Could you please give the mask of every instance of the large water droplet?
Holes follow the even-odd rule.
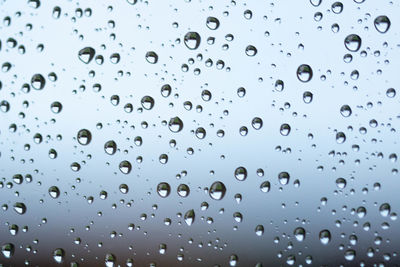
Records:
[[[49,195],[53,198],[55,199],[59,197],[60,193],[60,191],[58,187],[56,186],[51,186],[48,191]]]
[[[91,142],[92,136],[90,131],[86,129],[82,129],[78,131],[77,138],[79,144],[83,145],[87,145]]]
[[[206,21],[206,25],[209,29],[214,30],[218,29],[218,28],[220,24],[219,20],[215,17],[208,17]]]
[[[107,141],[104,146],[104,151],[105,149],[106,154],[111,155],[115,154],[117,149],[117,143],[116,145],[115,141],[111,140],[109,141]]]
[[[95,50],[91,47],[85,47],[78,52],[78,56],[80,60],[86,64],[89,64],[94,57],[95,53]]]
[[[347,36],[344,41],[345,46],[348,50],[352,52],[356,52],[360,49],[362,41],[361,40],[360,36],[359,36],[355,34],[351,34]]]
[[[145,57],[148,63],[152,64],[156,64],[158,61],[158,57],[157,53],[153,51],[150,51],[146,53]]]
[[[297,241],[301,242],[305,239],[306,233],[305,229],[301,227],[299,227],[294,230],[294,235]]]
[[[352,111],[349,105],[344,105],[340,108],[340,112],[343,117],[347,117],[351,116],[352,112]]]
[[[288,172],[280,172],[278,175],[278,179],[281,185],[285,185],[289,183],[290,176]]]
[[[172,118],[171,118],[168,124],[169,129],[173,132],[176,133],[181,131],[183,127],[183,123],[181,119],[178,117],[174,117]]]
[[[114,267],[116,262],[116,258],[115,255],[114,255],[110,253],[108,253],[107,255],[106,253],[105,260],[105,266],[108,267]]]
[[[297,75],[298,79],[302,82],[308,82],[312,79],[313,73],[312,69],[309,65],[305,64],[303,64],[299,66],[297,70]]]
[[[143,108],[147,110],[151,110],[154,106],[155,101],[154,100],[151,96],[144,96],[141,100],[141,104]]]
[[[209,189],[209,193],[210,197],[216,200],[221,200],[224,196],[226,192],[226,188],[224,184],[218,180],[211,185]]]
[[[15,203],[13,207],[15,212],[21,215],[25,213],[27,209],[24,203],[20,202],[16,202],[18,203]]]
[[[157,192],[159,196],[164,198],[169,196],[171,188],[169,184],[165,182],[162,182],[157,185]]]
[[[285,123],[286,124],[282,124],[280,128],[280,132],[282,136],[285,136],[289,135],[289,134],[291,130],[291,129],[290,125]]]
[[[319,235],[319,239],[320,241],[323,245],[327,245],[330,241],[331,240],[331,236],[330,231],[325,229],[325,230],[320,231]]]
[[[200,44],[201,40],[201,39],[200,35],[196,32],[188,32],[184,37],[184,42],[187,48],[194,50],[198,48]]]
[[[187,225],[189,226],[193,224],[195,219],[195,213],[193,209],[192,209],[188,211],[187,211],[184,216],[184,219]]]
[[[130,162],[126,160],[125,160],[121,162],[120,161],[119,167],[120,171],[124,174],[129,174],[131,172],[132,166]]]
[[[381,205],[379,209],[380,214],[382,215],[380,216],[386,217],[390,214],[391,208],[389,204],[387,203],[385,203]]]
[[[62,263],[64,261],[65,253],[63,249],[62,248],[58,248],[53,251],[53,257],[54,261],[58,263]]]
[[[2,245],[1,249],[2,253],[5,258],[10,258],[14,255],[15,247],[12,243],[8,243],[3,245]]]
[[[248,45],[246,48],[245,52],[247,56],[251,56],[251,57],[256,55],[257,54],[257,50],[255,46],[251,45]]]
[[[247,172],[246,168],[242,167],[238,167],[237,169],[236,167],[235,173],[234,173],[237,180],[242,181],[244,181],[247,177]]]
[[[46,83],[45,78],[40,74],[35,74],[31,79],[31,84],[34,89],[38,90],[42,90],[44,87]]]
[[[391,25],[391,23],[388,17],[384,15],[380,16],[378,16],[374,21],[374,25],[377,31],[381,33],[386,33],[389,29]]]

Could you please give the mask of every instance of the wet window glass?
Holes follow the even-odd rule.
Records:
[[[400,84],[400,2],[396,0],[301,0],[297,1],[259,0],[250,1],[240,0],[146,0],[88,1],[0,0],[0,266],[344,266],[395,266],[400,264],[399,211],[400,102],[398,93]]]

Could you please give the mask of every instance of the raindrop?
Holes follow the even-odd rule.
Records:
[[[95,54],[95,50],[91,47],[85,47],[78,52],[78,56],[80,60],[86,64],[89,64],[93,58]]]
[[[196,32],[188,32],[184,37],[184,42],[187,48],[194,50],[198,48],[200,44],[201,40],[201,39],[200,35]]]
[[[169,184],[165,182],[162,182],[157,185],[157,192],[160,197],[164,198],[169,196],[170,192],[171,189]]]
[[[388,17],[383,15],[382,16],[378,16],[374,21],[374,25],[377,31],[381,33],[386,33],[389,29],[391,25],[391,23]]]
[[[253,45],[249,45],[247,46],[245,51],[246,55],[251,57],[256,55],[257,54],[257,50],[256,47],[253,46]]]
[[[343,117],[347,117],[351,116],[352,112],[352,111],[349,105],[344,105],[340,108],[340,112]]]
[[[111,140],[105,143],[104,148],[106,154],[111,155],[115,154],[117,149],[117,143],[116,145],[115,141]]]
[[[302,82],[308,82],[312,79],[313,73],[312,69],[309,65],[303,64],[299,66],[297,70],[297,75],[298,79]]]
[[[130,162],[126,160],[125,160],[121,162],[120,161],[119,167],[120,171],[124,174],[129,174],[131,172],[132,166]]]
[[[13,207],[15,212],[21,215],[23,215],[26,211],[27,209],[24,203],[20,202],[16,202]]]
[[[53,257],[54,261],[58,263],[62,263],[64,261],[65,253],[63,249],[59,248],[58,248],[53,251]]]
[[[361,40],[360,36],[359,36],[355,34],[351,34],[347,36],[344,41],[345,46],[348,50],[352,52],[356,52],[360,49],[361,45]]]
[[[158,57],[157,53],[154,52],[154,51],[150,51],[146,53],[145,57],[148,63],[152,64],[156,64],[158,61]]]
[[[331,240],[331,235],[329,230],[324,230],[320,231],[319,235],[319,239],[320,241],[323,245],[327,245]]]
[[[143,108],[147,110],[151,110],[154,106],[155,101],[154,100],[151,96],[144,96],[141,100],[141,104]]]
[[[48,190],[49,195],[54,199],[58,198],[60,194],[60,191],[58,187],[56,186],[51,186]]]
[[[38,90],[42,90],[44,87],[46,82],[44,77],[40,74],[35,74],[31,79],[31,84],[34,89]]]
[[[212,199],[217,200],[221,200],[224,196],[226,192],[226,188],[224,184],[222,182],[218,181],[216,181],[210,186],[209,190],[209,194]]]
[[[14,255],[15,247],[12,243],[8,243],[3,245],[2,245],[1,249],[2,253],[5,258],[10,258]]]
[[[291,129],[290,125],[285,123],[286,124],[282,124],[280,127],[280,132],[282,136],[288,136],[291,130]]]
[[[217,18],[213,17],[208,17],[206,21],[206,25],[210,30],[214,30],[218,29],[218,28],[220,24],[219,20]]]
[[[301,227],[299,227],[294,230],[294,235],[297,241],[301,242],[304,241],[306,234],[305,229]]]
[[[242,167],[238,167],[238,169],[237,167],[234,174],[236,178],[236,179],[240,181],[244,181],[247,177],[247,172],[246,168]]]
[[[78,131],[77,137],[78,143],[82,145],[87,145],[91,142],[92,136],[90,131],[86,129],[82,129]]]
[[[183,127],[183,123],[181,119],[178,117],[175,117],[171,118],[168,124],[170,131],[176,133],[181,131]]]
[[[192,209],[188,211],[187,211],[184,216],[184,219],[187,225],[189,226],[193,224],[195,219],[195,213],[193,209]]]
[[[290,176],[288,172],[280,172],[278,175],[278,179],[281,185],[287,185],[289,182]]]

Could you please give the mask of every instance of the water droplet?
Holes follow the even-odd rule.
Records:
[[[34,89],[38,90],[42,90],[44,87],[46,82],[44,77],[40,74],[35,74],[31,79],[31,85]]]
[[[129,174],[131,172],[132,166],[130,162],[126,160],[125,160],[121,162],[120,161],[119,167],[120,171],[124,174]]]
[[[255,232],[257,236],[262,236],[264,233],[264,229],[263,225],[257,225],[255,229]]]
[[[345,252],[344,256],[347,261],[353,261],[355,258],[356,254],[355,250],[349,249]]]
[[[380,214],[382,215],[380,216],[386,217],[390,214],[391,208],[389,204],[387,203],[385,203],[381,205],[379,209]]]
[[[302,82],[308,82],[312,79],[313,73],[312,69],[309,65],[305,64],[303,64],[299,66],[297,70],[297,75],[298,79]]]
[[[348,50],[352,52],[356,52],[360,49],[362,41],[361,40],[360,36],[359,36],[355,34],[351,34],[347,36],[344,41],[345,46]]]
[[[218,28],[220,24],[219,20],[217,18],[213,17],[208,17],[206,21],[206,25],[210,30],[214,30],[218,29]]]
[[[177,192],[180,197],[187,197],[189,195],[190,191],[190,189],[188,185],[184,184],[180,184],[177,188]]]
[[[325,229],[325,230],[320,231],[319,235],[319,239],[320,241],[323,245],[327,245],[331,240],[331,236],[330,231]]]
[[[114,255],[110,253],[108,253],[107,255],[106,253],[105,260],[105,266],[108,267],[114,267],[116,262],[116,258],[115,255]]]
[[[25,213],[27,209],[24,203],[20,202],[16,202],[13,207],[15,212],[21,215]]]
[[[87,145],[91,142],[92,136],[90,131],[86,129],[82,129],[78,131],[77,138],[79,144],[83,145]]]
[[[1,249],[2,253],[5,258],[10,258],[14,255],[15,247],[12,243],[8,243],[3,245],[2,245]]]
[[[200,44],[201,40],[201,39],[200,35],[196,32],[188,32],[184,37],[184,42],[187,48],[194,50],[198,48]]]
[[[51,186],[48,190],[49,195],[54,199],[58,198],[60,194],[60,191],[58,187],[56,186]]]
[[[257,54],[257,50],[256,47],[253,46],[253,45],[249,45],[247,46],[245,51],[246,55],[251,57],[256,55]]]
[[[270,188],[271,186],[269,181],[263,181],[265,182],[261,183],[260,188],[261,191],[265,193],[269,192],[270,190]]]
[[[304,241],[306,234],[306,232],[304,228],[300,227],[299,227],[294,230],[294,235],[297,241],[301,242]]]
[[[346,187],[347,183],[345,179],[340,177],[341,178],[337,178],[336,181],[336,186],[340,189],[344,189]]]
[[[253,117],[252,123],[252,127],[256,130],[258,130],[262,128],[263,124],[263,122],[261,118],[257,117],[255,117],[254,119]]]
[[[331,7],[331,10],[336,14],[340,14],[343,10],[343,4],[340,2],[334,2]]]
[[[287,185],[289,182],[290,176],[288,172],[280,172],[278,175],[278,179],[281,185]]]
[[[181,131],[183,127],[183,123],[179,117],[175,117],[171,118],[168,124],[169,129],[173,132],[176,133]]]
[[[286,124],[282,124],[280,127],[280,132],[282,136],[288,136],[290,133],[291,129],[290,125],[285,123]]]
[[[106,154],[111,155],[115,154],[117,149],[117,143],[116,145],[115,141],[111,140],[105,143],[104,148]]]
[[[346,141],[346,137],[344,133],[342,132],[338,132],[336,135],[336,142],[339,144],[341,144],[345,142]]]
[[[144,96],[141,100],[141,104],[143,108],[147,110],[151,110],[154,106],[155,101],[154,100],[151,96]]]
[[[312,102],[313,98],[313,94],[311,92],[307,91],[303,93],[303,99],[304,103],[308,104]]]
[[[58,248],[53,251],[53,257],[54,261],[58,263],[62,263],[64,261],[65,253],[63,249],[62,248]]]
[[[222,182],[218,181],[216,181],[210,186],[209,190],[209,194],[212,199],[217,200],[221,200],[224,196],[226,192],[226,188],[224,184]]]
[[[50,108],[53,113],[57,114],[61,112],[62,108],[62,104],[60,102],[56,101],[52,103]]]
[[[340,112],[343,117],[347,117],[351,116],[352,112],[352,111],[349,105],[344,105],[340,108]]]
[[[152,64],[156,64],[158,61],[158,57],[157,53],[154,52],[154,51],[150,51],[146,53],[145,57],[148,63]]]
[[[159,196],[164,198],[169,196],[171,188],[169,184],[165,182],[162,182],[157,185],[157,192]]]
[[[240,181],[244,181],[247,177],[247,172],[246,168],[242,167],[238,167],[238,169],[237,167],[234,174],[236,178],[236,179]]]
[[[95,54],[95,50],[91,47],[85,47],[78,52],[78,56],[80,60],[86,64],[89,64],[93,58]]]
[[[374,25],[377,31],[381,33],[386,33],[389,29],[391,25],[391,23],[388,17],[384,15],[380,16],[378,16],[374,21]]]
[[[238,256],[234,254],[232,254],[229,258],[229,265],[232,267],[237,266],[238,262]]]
[[[188,211],[187,211],[184,216],[184,219],[187,225],[189,226],[193,224],[195,219],[195,213],[193,209],[192,209]]]

